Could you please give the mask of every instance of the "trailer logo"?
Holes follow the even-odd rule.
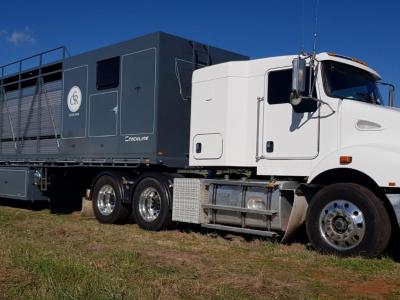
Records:
[[[142,142],[147,141],[149,140],[149,136],[125,136],[125,142]]]
[[[73,86],[70,90],[68,94],[67,101],[68,107],[70,111],[70,112],[75,113],[78,111],[81,105],[82,99],[82,94],[80,88],[77,86]]]

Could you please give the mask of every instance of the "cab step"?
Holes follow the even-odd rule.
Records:
[[[205,209],[208,209],[226,211],[233,211],[245,213],[260,214],[260,215],[273,216],[279,212],[276,210],[266,210],[252,209],[234,206],[223,205],[209,204],[204,204],[201,206]]]
[[[260,230],[252,229],[238,227],[221,225],[213,224],[202,224],[201,226],[205,228],[211,229],[228,231],[232,232],[249,234],[267,237],[276,237],[280,236],[276,232]]]

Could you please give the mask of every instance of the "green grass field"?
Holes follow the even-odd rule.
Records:
[[[320,255],[300,244],[282,245],[260,239],[246,240],[241,236],[207,233],[203,231],[185,232],[176,229],[162,232],[150,232],[141,230],[135,225],[101,225],[96,220],[82,217],[78,214],[62,215],[51,215],[47,209],[33,211],[27,208],[4,207],[0,208],[0,299],[245,299],[353,299],[400,299],[400,265],[390,258],[374,259],[351,258],[345,259]]]

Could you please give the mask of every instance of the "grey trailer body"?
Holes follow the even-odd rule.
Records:
[[[66,58],[56,62],[10,75],[3,75],[1,82],[1,92],[0,161],[4,164],[29,166],[33,164],[75,166],[98,166],[107,165],[123,167],[136,166],[142,164],[161,165],[168,168],[182,168],[188,165],[191,73],[196,68],[226,61],[249,59],[245,56],[163,33],[155,33],[138,38],[78,55]]]

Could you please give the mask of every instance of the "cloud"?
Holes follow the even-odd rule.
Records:
[[[8,42],[14,45],[26,44],[32,44],[36,43],[36,40],[33,36],[33,31],[28,27],[26,27],[22,30],[15,30],[10,33],[6,30],[4,29],[0,30],[0,39],[4,39]]]

